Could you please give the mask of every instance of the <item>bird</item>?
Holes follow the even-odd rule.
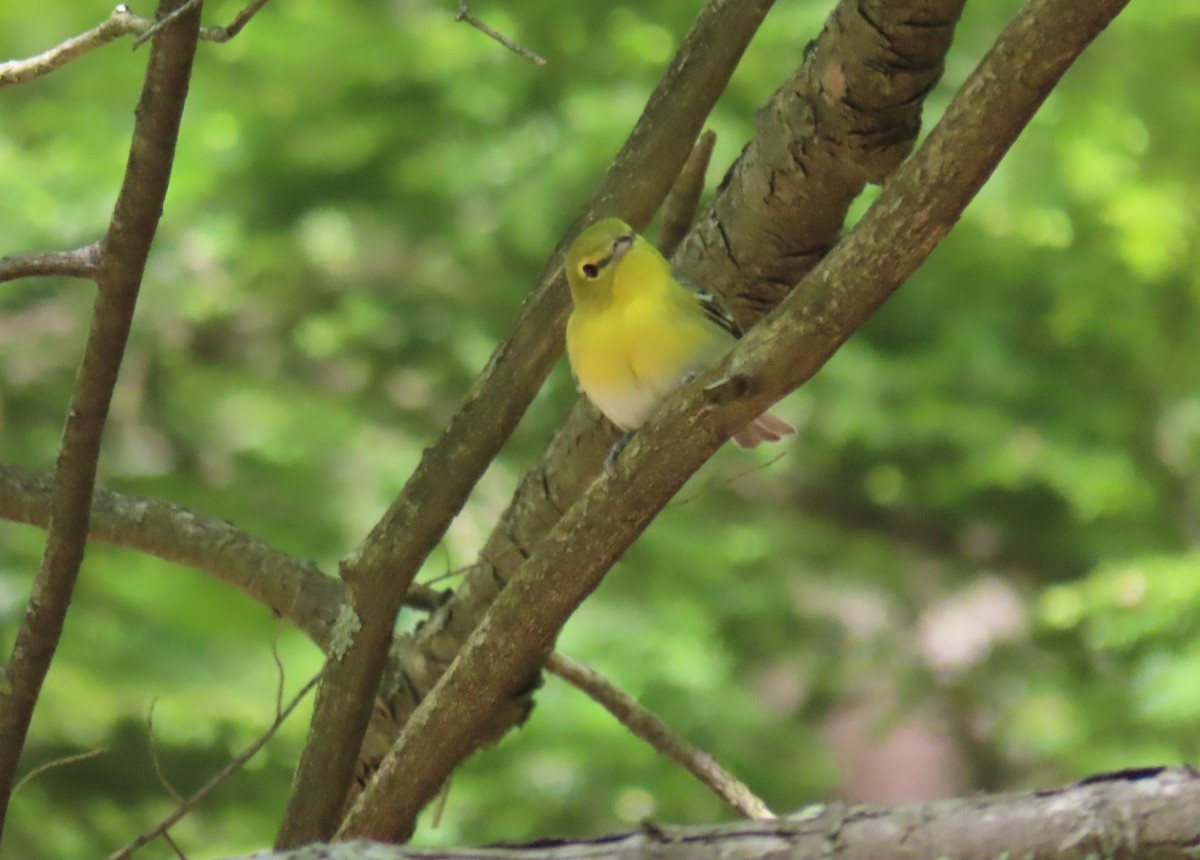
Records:
[[[657,248],[617,217],[597,222],[581,232],[566,252],[564,266],[573,304],[566,331],[567,352],[572,372],[585,395],[624,435],[609,454],[605,467],[610,467],[632,434],[672,392],[722,356],[742,335],[742,329],[712,292],[679,278]],[[736,444],[749,449],[796,432],[791,423],[765,412],[732,435]]]

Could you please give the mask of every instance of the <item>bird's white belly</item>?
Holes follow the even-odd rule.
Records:
[[[623,430],[631,430],[641,425],[649,416],[656,406],[669,392],[660,392],[653,388],[643,385],[636,385],[623,388],[621,390],[585,387],[585,393],[592,402],[606,417]]]

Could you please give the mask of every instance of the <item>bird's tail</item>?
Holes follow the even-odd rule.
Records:
[[[783,436],[791,435],[796,432],[794,427],[782,419],[770,413],[764,413],[741,429],[733,435],[733,439],[737,445],[743,448],[753,448],[764,442],[772,442],[779,441]]]

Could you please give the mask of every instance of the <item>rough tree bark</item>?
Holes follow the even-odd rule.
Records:
[[[1200,776],[1192,769],[1153,769],[1107,775],[1055,790],[948,800],[891,809],[837,804],[807,808],[780,819],[718,826],[664,827],[647,823],[640,831],[579,840],[543,840],[533,844],[472,849],[415,849],[365,842],[312,845],[298,851],[253,854],[254,860],[599,860],[768,860],[861,860],[911,860],[941,858],[972,860],[1019,858],[1023,860],[1089,860],[1100,857],[1121,860],[1192,860],[1200,843]]]
[[[328,837],[336,827],[352,781],[385,666],[399,608],[417,572],[517,424],[561,351],[561,333],[568,303],[561,273],[561,256],[574,231],[569,231],[552,257],[537,290],[523,306],[505,338],[435,444],[427,450],[403,490],[359,548],[341,563],[340,572],[348,590],[340,627],[348,644],[335,643],[319,692],[307,742],[299,764],[278,839],[280,847]],[[710,0],[680,47],[629,138],[574,228],[604,215],[619,214],[637,226],[647,223],[666,195],[687,158],[707,116],[773,0],[736,3]]]
[[[884,3],[879,0],[844,0],[794,76],[760,115],[760,133],[725,179],[717,202],[682,247],[675,262],[687,275],[720,288],[745,322],[768,310],[833,244],[849,202],[867,181],[880,181],[901,161],[915,139],[922,99],[936,81],[961,1]],[[971,195],[1010,140],[1006,130],[991,140],[930,140],[931,154],[904,176],[909,191],[926,193],[915,210],[897,209],[903,191],[881,200],[876,224],[907,221],[906,230],[886,232],[892,251],[848,267],[845,256],[827,260],[769,332],[759,332],[702,392],[698,383],[660,415],[626,454],[614,480],[604,479],[588,497],[592,512],[616,515],[620,540],[633,539],[674,484],[719,445],[730,427],[809,374],[897,283],[899,275],[943,236],[960,212],[959,191]],[[504,517],[463,587],[415,637],[397,642],[385,691],[390,693],[366,753],[376,761],[425,695],[433,688],[495,598],[593,479],[612,436],[590,407],[578,405],[537,469],[524,479]],[[341,584],[311,566],[181,509],[131,508],[116,494],[101,495],[97,526],[115,540],[212,571],[274,607],[325,647],[344,594]],[[986,125],[1034,108],[1076,52],[1124,3],[1033,0],[1021,27],[1011,29],[991,57],[1004,70],[992,82],[1010,88],[998,102],[984,102],[978,88],[965,96],[962,121]],[[452,696],[429,708],[414,737],[450,741],[440,769],[514,726],[530,706],[526,688],[559,624],[525,619],[525,643],[550,637],[520,654],[508,653],[511,681],[493,688],[493,712],[456,735],[455,719],[437,725],[446,708],[478,707],[479,699]],[[32,476],[0,468],[0,515],[45,524],[49,512],[11,514],[15,499],[45,498],[50,490]],[[585,523],[587,508],[557,530],[531,566],[540,568],[596,550],[585,544],[567,553]],[[806,330],[813,340],[794,367],[764,367],[770,339],[792,337]],[[552,263],[535,299],[547,301],[541,319],[561,320],[565,305]],[[950,164],[963,146],[975,146],[969,179],[939,172],[939,158]],[[1192,774],[1186,787],[1155,795],[1174,808],[1196,808]],[[525,605],[544,613],[543,598],[569,605],[576,596],[525,590]],[[438,777],[427,777],[422,789],[401,795],[409,819]],[[495,640],[476,635],[475,662],[497,656]],[[83,258],[64,262],[66,272],[91,277],[95,261]],[[1200,840],[1194,835],[1158,845],[1171,857]],[[631,514],[611,502],[615,491],[627,496],[647,508]],[[700,443],[684,460],[674,456],[683,433]],[[978,809],[992,815],[998,807],[965,803],[958,811],[967,819]],[[595,578],[603,568],[584,559],[574,569]],[[555,346],[537,350],[537,366],[553,361]],[[1145,793],[1150,781],[1111,780]],[[506,359],[503,350],[487,369],[492,379]],[[880,291],[865,305],[856,289]],[[255,559],[265,560],[271,575],[258,573]],[[239,546],[252,554],[231,565]],[[889,816],[863,812],[861,821]]]
[[[754,327],[723,361],[675,394],[634,437],[611,474],[602,475],[568,511],[496,599],[453,663],[412,716],[338,833],[341,838],[400,839],[447,776],[492,728],[490,716],[526,688],[561,627],[620,555],[686,481],[730,435],[811,376],[917,267],[945,236],[1066,69],[1125,4],[1125,0],[1032,0],[1002,33],[916,154],[896,171],[866,215],[765,321]]]
[[[835,242],[850,204],[867,182],[880,182],[904,159],[917,137],[924,98],[938,80],[964,0],[906,0],[894,4],[846,0],[836,6],[821,34],[811,43],[800,66],[759,112],[758,132],[726,177],[711,209],[674,258],[683,275],[721,291],[745,325],[761,317],[784,294],[780,285],[796,283]],[[536,468],[524,477],[476,562],[452,597],[415,634],[398,638],[392,649],[392,661],[363,750],[360,781],[371,775],[408,717],[445,671],[496,596],[549,530],[590,485],[615,438],[615,430],[581,398]],[[532,705],[527,690],[500,709],[476,743],[485,747],[521,721]]]

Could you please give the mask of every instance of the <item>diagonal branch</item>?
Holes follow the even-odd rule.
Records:
[[[562,253],[575,232],[574,227],[552,255],[537,289],[524,304],[507,335],[436,443],[429,448],[398,498],[367,537],[359,551],[344,561],[341,569],[354,619],[361,626],[345,654],[336,654],[319,689],[308,740],[298,768],[278,842],[283,847],[327,837],[334,831],[348,790],[387,659],[396,612],[421,563],[435,545],[536,394],[560,352],[568,300],[561,275]],[[743,51],[771,4],[771,0],[728,3],[713,0],[702,12],[679,49],[628,140],[579,220],[584,223],[602,215],[619,214],[635,225],[644,226],[666,195],[717,97],[722,92]]]
[[[749,819],[770,819],[776,817],[762,800],[743,783],[723,768],[710,756],[680,738],[657,716],[645,708],[632,697],[593,669],[554,652],[546,662],[546,669],[586,694],[603,707],[633,734],[648,743],[655,751],[685,768],[733,810]]]
[[[97,488],[93,495],[88,538],[140,551],[159,558],[198,569],[244,592],[306,634],[319,647],[327,650],[344,595],[342,582],[323,573],[315,563],[293,556],[219,518],[212,517],[172,503]],[[53,476],[0,462],[0,518],[44,528],[50,523]],[[414,585],[405,600],[405,605],[431,612],[444,601],[444,595],[429,586]]]
[[[287,704],[279,707],[271,724],[256,738],[235,756],[203,785],[187,798],[177,797],[177,805],[156,825],[138,836],[128,844],[109,855],[108,860],[125,860],[141,847],[161,836],[166,838],[168,829],[188,814],[210,793],[250,761],[274,735],[304,698],[316,685],[320,677],[319,673],[301,687]]]
[[[879,181],[899,164],[917,136],[923,99],[937,80],[964,0],[904,0],[872,8],[867,19],[862,0],[842,0],[794,73],[759,112],[759,130],[719,188],[713,209],[676,258],[685,277],[721,290],[727,298],[737,292],[769,296],[775,291],[755,286],[753,276],[767,279],[767,286],[798,281],[836,240],[850,202],[869,180]],[[392,650],[392,664],[381,693],[389,707],[377,710],[364,745],[362,772],[372,772],[422,698],[427,695],[502,588],[564,512],[590,486],[615,438],[615,431],[586,400],[580,399],[538,464],[522,481],[479,557],[452,598],[415,635],[398,638]],[[483,747],[522,721],[529,712],[531,684],[493,715],[492,725],[476,742]],[[740,251],[732,266],[725,242],[709,240],[715,217],[719,236],[761,236],[760,246]],[[759,307],[739,307],[743,321],[749,323],[762,311]],[[767,227],[760,222],[763,209],[778,220]]]
[[[545,66],[547,61],[542,57],[491,27],[470,12],[469,5],[469,0],[459,0],[455,21],[464,22],[478,30],[518,55],[538,66]]]
[[[27,82],[47,74],[65,65],[96,48],[123,36],[141,32],[151,23],[130,12],[123,3],[115,7],[107,19],[95,27],[33,57],[0,63],[0,87]]]
[[[523,688],[545,659],[561,626],[599,583],[604,574],[690,476],[734,432],[814,374],[923,261],[946,234],[1073,60],[1122,8],[1128,0],[1032,0],[1008,26],[954,99],[920,150],[891,176],[881,195],[847,237],[833,249],[764,322],[753,328],[725,359],[671,397],[634,438],[611,475],[602,475],[556,524],[539,549],[501,593],[448,670],[409,719],[391,752],[344,822],[337,838],[398,839],[410,831],[416,816],[485,731],[493,711]]]
[[[77,376],[58,457],[45,552],[5,674],[5,688],[0,697],[0,822],[6,815],[13,779],[36,702],[59,640],[84,552],[100,441],[126,343],[147,258],[165,198],[196,45],[199,21],[197,15],[173,30],[151,53],[137,110],[129,160],[95,273],[98,293],[82,362]],[[159,10],[166,12],[175,5],[173,0],[163,0]]]
[[[68,251],[40,252],[7,256],[0,258],[0,282],[15,280],[20,278],[42,276],[65,276],[89,279],[95,278],[101,245],[97,242]]]

